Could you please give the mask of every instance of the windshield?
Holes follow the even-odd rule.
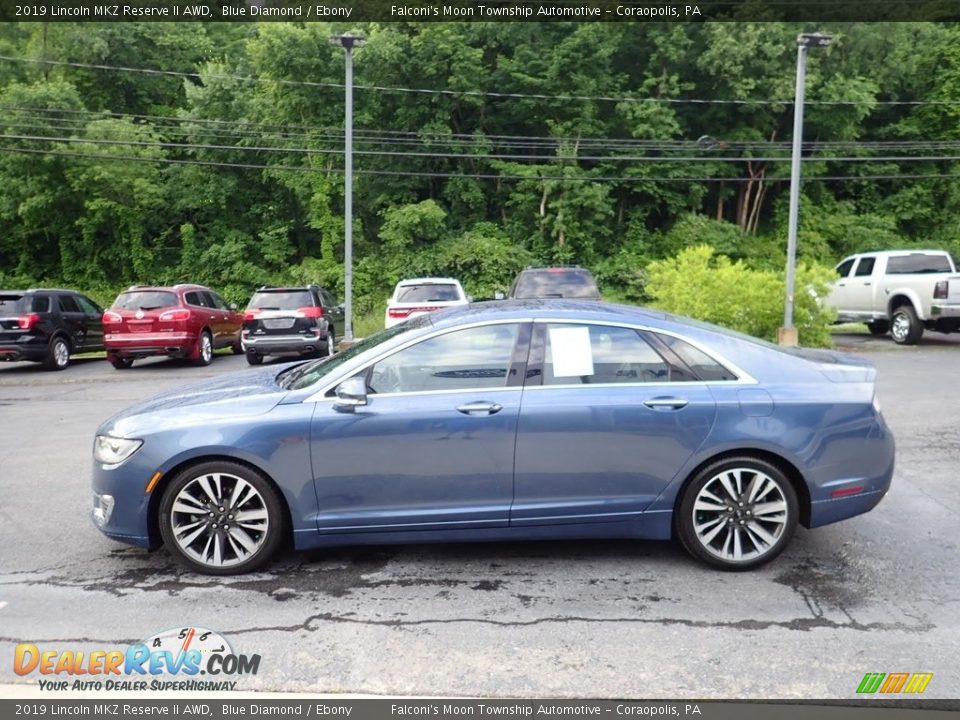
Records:
[[[362,353],[383,343],[402,333],[430,324],[429,315],[423,315],[406,322],[378,332],[357,342],[344,350],[332,356],[315,361],[296,366],[281,373],[277,379],[281,387],[287,390],[298,390],[311,386],[344,364]]]
[[[592,276],[588,271],[581,269],[568,269],[553,268],[545,270],[523,272],[518,280],[512,297],[516,299],[559,298],[600,299],[600,293]]]
[[[280,310],[294,310],[315,305],[309,290],[283,290],[281,291],[262,291],[255,294],[252,298],[247,309]]]
[[[134,291],[121,293],[113,304],[113,309],[130,310],[150,310],[177,306],[178,302],[176,294],[172,292],[162,291]]]
[[[462,299],[457,286],[453,284],[430,283],[426,284],[406,285],[398,288],[396,294],[396,302],[407,303],[454,301]]]

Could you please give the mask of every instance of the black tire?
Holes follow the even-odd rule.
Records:
[[[269,562],[281,543],[286,531],[282,500],[272,484],[256,470],[233,461],[215,460],[191,466],[178,473],[165,489],[158,513],[158,524],[163,541],[168,550],[179,563],[192,570],[211,575],[235,575],[254,571]],[[241,525],[237,518],[238,508],[231,508],[229,503],[236,499],[242,500],[238,511],[265,516],[266,520],[250,519]],[[197,513],[187,513],[174,509],[175,502],[179,497],[178,507],[194,507],[183,499],[189,497],[210,500],[203,508],[196,499]],[[189,544],[185,543],[196,530],[196,522],[206,522],[199,535]],[[238,480],[252,488],[254,494],[247,496],[247,490],[237,491]],[[217,497],[211,499],[204,491],[201,484],[204,480]],[[215,558],[218,543],[222,562],[217,564]],[[181,528],[178,539],[176,529]]]
[[[878,336],[882,336],[889,332],[890,328],[890,323],[886,320],[877,320],[866,323],[868,329],[871,335]]]
[[[122,370],[131,368],[134,362],[134,358],[126,358],[114,356],[108,356],[108,360],[115,369]]]
[[[213,344],[212,337],[209,331],[203,330],[198,338],[197,345],[197,358],[194,362],[200,366],[207,366],[211,364],[213,357]]]
[[[675,520],[676,533],[684,547],[692,556],[709,565],[727,570],[746,570],[758,567],[772,560],[783,551],[794,534],[799,516],[799,506],[796,493],[791,482],[779,468],[769,462],[750,456],[737,456],[712,463],[699,472],[684,489]],[[703,504],[716,505],[712,499],[699,497],[708,485],[707,491],[724,502],[717,511],[703,509]],[[722,478],[735,490],[739,490],[739,501],[731,499]],[[750,500],[749,495],[755,481],[761,493]],[[733,557],[738,544],[743,555],[740,560]],[[753,512],[763,506],[763,519]],[[694,508],[700,498],[702,506]],[[740,479],[735,478],[738,470]]]
[[[249,365],[254,366],[261,365],[263,362],[263,356],[257,353],[249,350],[246,354],[246,359]]]
[[[924,328],[911,304],[899,306],[894,312],[891,319],[891,334],[896,344],[911,345],[918,343],[924,333]]]
[[[231,348],[234,355],[244,354],[244,350],[241,342],[238,338],[238,340],[232,344]]]
[[[69,366],[70,344],[62,335],[57,335],[52,338],[48,347],[43,363],[44,369],[52,371],[60,371],[65,369]]]

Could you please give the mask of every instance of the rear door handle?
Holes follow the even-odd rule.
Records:
[[[688,400],[680,398],[670,397],[656,397],[644,401],[645,406],[656,409],[660,408],[669,409],[680,409],[684,407],[688,404]]]
[[[492,415],[502,410],[502,405],[494,402],[480,401],[476,401],[461,405],[456,408],[458,412],[469,415],[478,414]]]

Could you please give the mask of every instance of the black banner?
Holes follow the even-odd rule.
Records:
[[[0,21],[75,22],[136,21],[185,22],[237,21],[242,22],[282,21],[311,22],[393,22],[416,21],[458,22],[546,22],[550,21],[643,23],[650,22],[755,21],[834,22],[960,21],[960,2],[953,0],[683,0],[560,0],[556,1],[450,0],[443,2],[416,0],[204,0],[128,0],[116,4],[109,0],[0,0]]]

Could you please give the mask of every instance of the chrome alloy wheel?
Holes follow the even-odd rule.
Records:
[[[201,360],[205,365],[211,363],[213,351],[211,337],[206,333],[202,333],[200,341],[201,344],[200,349]]]
[[[903,313],[896,313],[892,321],[890,333],[897,341],[902,342],[909,334],[911,327],[911,320]]]
[[[334,355],[336,351],[335,340],[334,336],[332,332],[328,332],[326,346],[327,344],[327,357]]]
[[[169,515],[169,522],[175,541],[184,554],[202,565],[214,568],[226,568],[248,561],[262,548],[267,538],[270,525],[269,512],[264,498],[252,484],[237,476],[227,473],[208,473],[197,477],[186,483],[174,499]]]
[[[65,368],[69,362],[69,349],[67,345],[63,340],[56,340],[53,348],[54,360],[58,368]]]
[[[693,509],[693,527],[698,541],[709,554],[724,561],[735,563],[759,559],[777,546],[788,524],[788,503],[783,489],[777,481],[758,469],[735,467],[723,470],[706,482],[695,498]]]

